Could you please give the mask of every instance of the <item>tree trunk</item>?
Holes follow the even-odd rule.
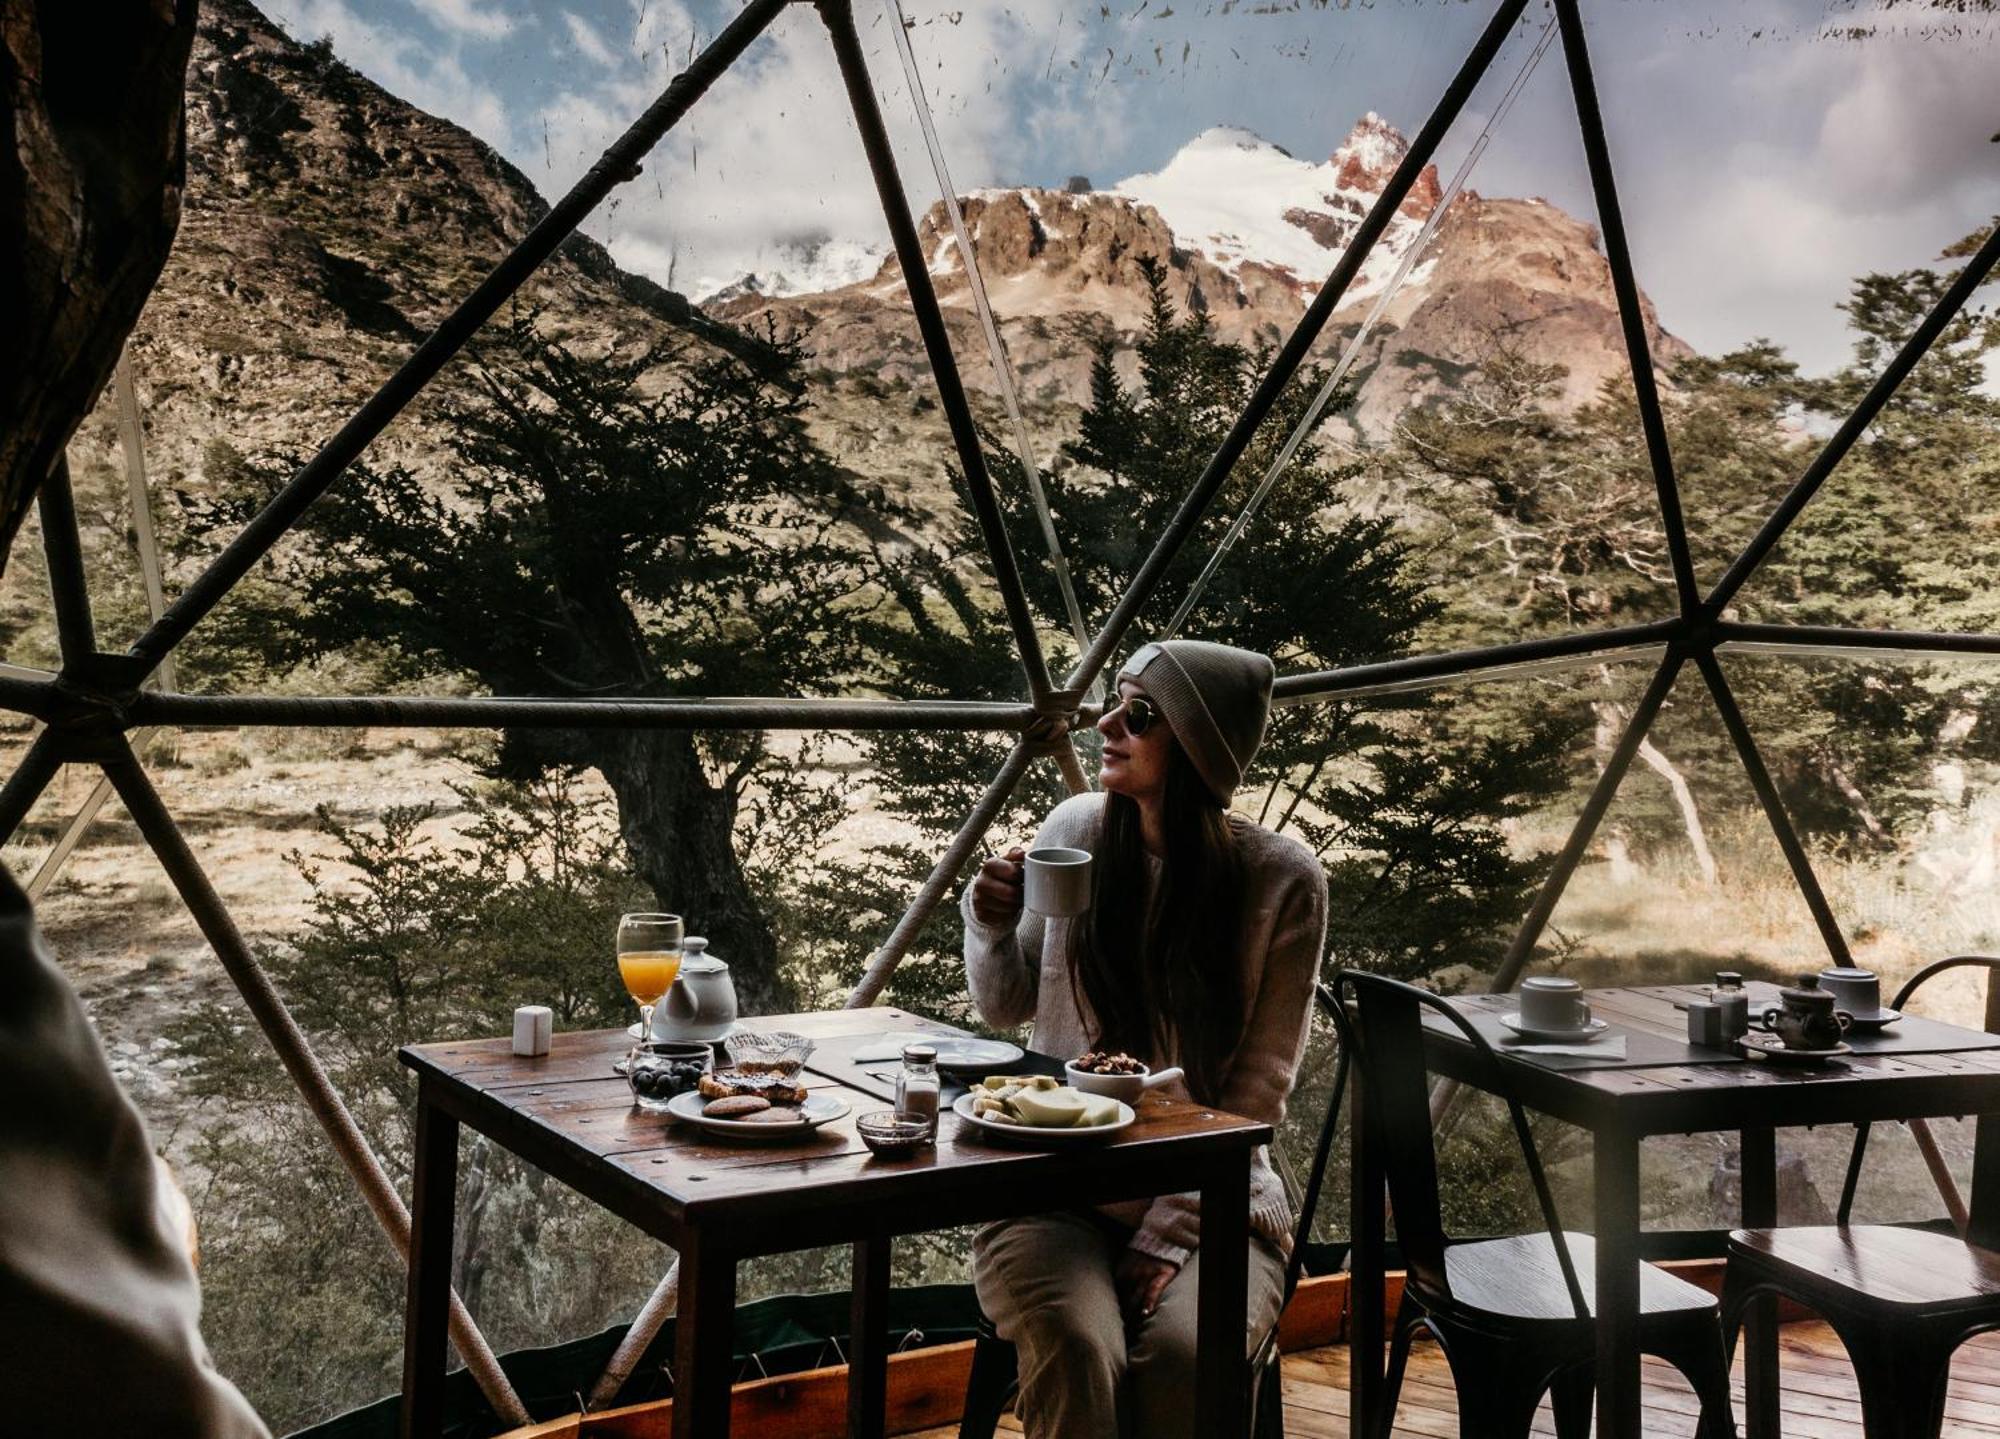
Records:
[[[663,909],[684,915],[690,932],[708,936],[717,955],[727,963],[744,1013],[781,1013],[790,1008],[792,991],[779,972],[776,941],[734,851],[738,796],[714,784],[704,770],[691,734],[672,731],[596,731],[578,736],[578,757],[601,770],[617,799],[621,832],[635,872],[650,885]]]
[[[10,336],[0,348],[0,569],[27,506],[107,380],[168,255],[178,223],[185,170],[184,82],[196,21],[196,0],[162,0],[105,7],[71,0],[0,0],[0,103],[7,115],[0,153],[0,309]]]
[[[1638,747],[1638,755],[1667,782],[1680,811],[1688,841],[1705,884],[1712,886],[1718,881],[1717,867],[1705,837],[1705,833],[1691,789],[1685,777],[1647,738]]]

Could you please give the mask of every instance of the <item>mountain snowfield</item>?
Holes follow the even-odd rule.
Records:
[[[1306,162],[1248,129],[1216,125],[1188,141],[1159,170],[1133,175],[1099,192],[1155,209],[1179,243],[1235,278],[1248,265],[1283,274],[1308,303],[1408,147],[1403,135],[1371,111],[1326,162]],[[834,291],[874,278],[891,279],[886,241],[815,237],[774,243],[757,254],[753,269],[721,283],[701,280],[691,288],[705,306],[749,295],[784,298]],[[1348,290],[1347,302],[1372,298],[1389,282],[1439,196],[1435,172],[1429,167]],[[1030,187],[986,187],[967,192],[967,201],[1020,197],[1051,240],[1066,233],[1035,197],[1051,193]],[[956,270],[955,247],[947,235],[933,250],[932,272],[942,275]],[[1422,284],[1431,268],[1426,262],[1413,269],[1409,283]]]
[[[1120,181],[1110,191],[1156,209],[1180,241],[1234,276],[1250,263],[1286,272],[1309,302],[1409,146],[1400,134],[1371,111],[1326,162],[1306,162],[1248,130],[1225,126],[1208,129],[1183,146],[1162,169]],[[1372,299],[1392,278],[1410,244],[1416,240],[1437,194],[1434,172],[1425,171],[1428,185],[1417,187],[1373,250],[1344,300]],[[1432,266],[1419,262],[1408,283],[1422,284]]]

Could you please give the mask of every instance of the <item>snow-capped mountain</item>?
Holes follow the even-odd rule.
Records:
[[[1409,148],[1401,134],[1371,111],[1326,162],[1305,162],[1252,132],[1232,127],[1209,128],[1182,147],[1160,171],[1136,175],[1113,186],[1111,192],[1156,209],[1179,241],[1233,276],[1249,264],[1290,273],[1307,301]],[[1387,284],[1439,198],[1436,171],[1428,167],[1348,292],[1349,300],[1370,298]]]
[[[1187,142],[1160,168],[1099,189],[1079,180],[1060,190],[1031,187],[978,189],[959,197],[977,259],[1024,393],[1047,400],[1079,400],[1088,392],[1091,333],[1129,334],[1145,323],[1149,303],[1143,263],[1165,265],[1173,300],[1206,313],[1221,336],[1252,346],[1281,344],[1326,278],[1409,147],[1395,128],[1371,112],[1325,161],[1304,160],[1245,129],[1212,127]],[[1594,396],[1604,378],[1628,370],[1611,286],[1594,227],[1538,199],[1495,199],[1467,190],[1456,196],[1364,347],[1354,423],[1379,434],[1406,408],[1455,385],[1500,347],[1568,369],[1561,402],[1574,405]],[[898,264],[887,256],[864,279],[784,296],[762,283],[704,303],[718,316],[801,335],[819,367],[925,384],[925,367]],[[1426,166],[1348,290],[1321,341],[1322,352],[1344,344],[1389,284],[1443,198],[1437,172]],[[992,386],[965,273],[942,203],[929,210],[919,230],[968,385]],[[1661,328],[1647,307],[1655,358],[1670,361],[1688,348]]]

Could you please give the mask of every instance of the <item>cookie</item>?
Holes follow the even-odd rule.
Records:
[[[744,1095],[716,1099],[706,1105],[702,1112],[705,1117],[742,1120],[757,1118],[772,1111],[771,1103],[763,1097]]]
[[[804,1117],[797,1108],[773,1106],[743,1117],[746,1122],[766,1124],[804,1124]]]

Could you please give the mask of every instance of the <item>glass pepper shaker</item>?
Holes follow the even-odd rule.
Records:
[[[1749,1016],[1748,995],[1740,973],[1732,971],[1717,972],[1715,984],[1711,991],[1712,1001],[1721,1012],[1721,1036],[1726,1043],[1741,1038],[1749,1031]]]
[[[926,1043],[910,1043],[902,1051],[903,1064],[896,1083],[895,1108],[900,1113],[918,1116],[925,1120],[930,1138],[936,1137],[942,1087],[934,1046]]]

